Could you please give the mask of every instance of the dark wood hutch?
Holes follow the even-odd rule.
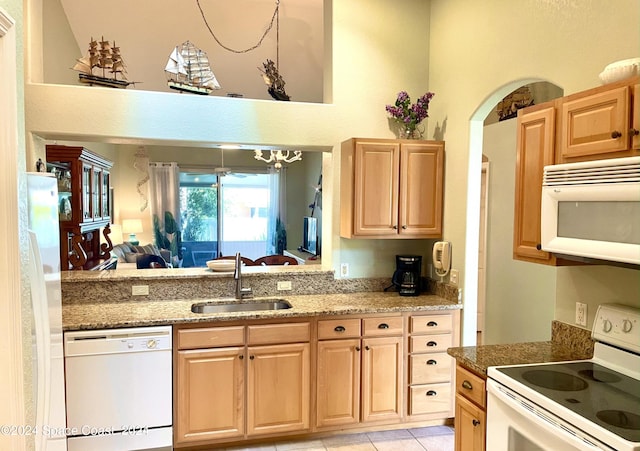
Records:
[[[111,217],[110,171],[113,163],[83,147],[46,145],[47,172],[55,173],[58,181],[58,204],[60,231],[60,253],[62,270],[77,270],[108,269],[111,265],[110,252],[114,246],[109,238]]]

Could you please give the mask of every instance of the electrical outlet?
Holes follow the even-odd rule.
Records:
[[[132,288],[132,294],[133,296],[144,295],[149,295],[149,286],[147,285],[133,285]]]
[[[455,269],[451,269],[450,272],[450,284],[457,286],[459,281],[459,270]]]
[[[341,277],[348,277],[349,275],[349,264],[347,263],[341,263],[340,268],[340,273]]]
[[[576,324],[582,326],[587,326],[587,304],[576,302],[575,321]]]
[[[283,291],[284,290],[292,290],[292,285],[291,281],[278,281],[277,284],[277,290]]]

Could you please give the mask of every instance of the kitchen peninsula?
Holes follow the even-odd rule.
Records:
[[[265,440],[286,436],[323,434],[346,430],[369,430],[450,423],[453,413],[453,360],[446,353],[447,347],[459,345],[461,305],[456,287],[431,282],[431,293],[408,297],[383,291],[390,279],[334,279],[333,271],[326,271],[314,265],[314,269],[295,267],[243,268],[243,287],[252,287],[254,299],[234,300],[235,282],[232,273],[217,273],[201,269],[165,269],[62,273],[64,331],[112,329],[171,325],[173,334],[173,446],[178,449]],[[281,301],[291,308],[217,313],[194,313],[193,304],[230,304]],[[291,282],[291,290],[278,290],[278,282]]]

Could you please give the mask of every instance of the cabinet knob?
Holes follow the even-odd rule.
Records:
[[[433,341],[429,341],[426,345],[428,347],[433,347],[437,346],[437,342]]]
[[[430,390],[426,392],[426,396],[436,396],[437,394],[437,392],[433,390]]]
[[[622,133],[618,131],[614,130],[611,134],[611,138],[616,139],[621,137],[622,135]]]
[[[252,355],[248,358],[251,360],[254,360],[254,355]]]
[[[437,365],[437,361],[433,359],[429,359],[426,363],[428,365]]]
[[[638,136],[640,134],[640,130],[639,130],[632,128],[629,131],[630,135],[633,136]]]
[[[244,359],[244,355],[239,355],[239,359],[242,360]]]
[[[396,230],[398,229],[397,225],[393,225],[392,227],[395,231]]]
[[[407,229],[407,227],[408,226],[404,225],[403,224],[402,229]]]
[[[378,325],[378,329],[388,329],[389,327],[389,325],[385,323],[382,323]]]
[[[476,419],[472,419],[474,420],[472,422],[473,426],[478,426],[480,423],[480,421]]]
[[[541,250],[542,248],[541,244],[539,242],[537,245],[536,243],[536,248],[537,250]]]
[[[429,321],[427,324],[428,327],[437,327],[438,325],[438,323],[434,321]]]
[[[473,389],[472,385],[468,380],[464,380],[462,383],[462,387],[466,389],[471,390]]]
[[[367,346],[365,346],[365,350],[368,350],[366,351],[370,350],[370,348],[367,344]]]
[[[356,351],[360,351],[362,349],[358,346],[356,346],[355,349]]]
[[[346,330],[344,326],[336,326],[334,329],[335,332],[344,332]]]

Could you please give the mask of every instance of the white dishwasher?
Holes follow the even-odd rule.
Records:
[[[69,332],[64,333],[68,451],[93,451],[172,450],[172,332],[170,326],[149,327]]]

